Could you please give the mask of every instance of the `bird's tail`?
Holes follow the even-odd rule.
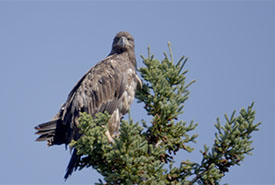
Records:
[[[52,120],[45,123],[40,124],[34,128],[38,131],[35,134],[41,135],[35,140],[38,141],[48,141],[48,144],[49,146],[53,144],[53,142],[56,130],[58,119],[54,120]]]
[[[74,150],[69,163],[67,167],[67,170],[65,175],[64,177],[66,182],[67,179],[73,172],[74,171],[77,169],[78,164],[80,160],[80,156],[78,154],[77,156],[77,151],[75,148]]]
[[[68,129],[66,125],[64,125],[61,118],[57,116],[55,116],[52,120],[45,123],[40,124],[34,128],[38,131],[35,134],[41,135],[35,140],[38,141],[47,141],[49,146],[55,145],[66,144],[66,145],[69,144],[70,140],[66,139],[66,133],[67,129]]]

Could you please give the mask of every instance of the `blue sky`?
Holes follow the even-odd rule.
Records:
[[[132,2],[120,1],[114,2],[102,1],[0,1],[0,81],[1,87],[0,96],[1,104],[0,165],[0,184],[93,184],[101,176],[91,168],[76,172],[64,183],[63,176],[71,154],[61,146],[47,147],[45,143],[34,142],[35,138],[33,127],[39,123],[49,120],[57,111],[66,98],[73,85],[93,66],[102,59],[110,52],[112,40],[115,34],[122,30],[128,31],[135,37],[138,66],[142,66],[140,54],[146,55],[148,45],[157,58],[163,59],[162,51],[167,51],[167,42],[171,41],[175,59],[179,59],[182,55],[189,56],[187,80],[194,80],[198,81],[190,87],[191,95],[185,106],[184,113],[182,119],[188,121],[193,120],[200,124],[195,132],[199,134],[198,143],[193,146],[197,149],[191,154],[179,153],[178,160],[186,158],[200,162],[201,157],[199,151],[205,144],[212,145],[215,131],[214,124],[217,117],[223,117],[224,113],[230,114],[235,109],[239,110],[255,100],[256,121],[263,121],[259,131],[253,134],[254,146],[253,156],[247,156],[240,166],[233,167],[221,182],[232,184],[274,184],[274,152],[275,129],[273,116],[275,112],[274,56],[275,50],[275,2],[269,1],[181,1],[170,1]],[[132,116],[136,122],[144,116],[143,105],[135,103],[132,106]]]

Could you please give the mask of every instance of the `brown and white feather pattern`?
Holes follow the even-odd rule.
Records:
[[[80,136],[78,128],[78,119],[81,112],[86,112],[93,116],[97,113],[107,111],[111,116],[108,122],[108,131],[106,135],[110,141],[118,134],[121,119],[123,115],[127,113],[134,98],[137,85],[141,85],[141,81],[136,73],[136,63],[134,51],[134,39],[128,32],[119,32],[114,39],[111,52],[108,57],[91,68],[78,82],[73,88],[69,94],[66,102],[62,105],[60,110],[51,121],[38,125],[35,129],[37,130],[36,134],[40,135],[37,139],[37,141],[48,141],[48,145],[69,144],[72,139],[77,140]],[[65,179],[76,169],[80,156],[76,156],[76,150],[74,150],[71,160],[67,168]]]
[[[80,112],[87,112],[93,116],[97,113],[106,111],[112,115],[108,123],[108,129],[112,137],[118,132],[121,116],[127,113],[134,98],[135,90],[139,79],[135,72],[135,68],[132,64],[127,61],[127,56],[119,55],[115,55],[109,57],[105,60],[101,62],[91,69],[80,82],[75,85],[79,86],[75,92],[71,92],[67,102],[64,107],[62,118],[63,122],[70,123],[70,129],[77,128],[77,119]],[[74,139],[78,139],[79,135],[71,136]],[[69,143],[72,138],[69,138]]]

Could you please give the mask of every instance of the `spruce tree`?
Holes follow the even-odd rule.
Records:
[[[93,167],[105,178],[96,184],[188,184],[218,184],[229,168],[235,165],[239,165],[246,155],[251,153],[253,149],[251,146],[251,134],[258,129],[260,123],[254,124],[255,116],[255,110],[253,110],[253,103],[246,109],[241,109],[237,116],[234,110],[230,117],[225,114],[225,119],[222,123],[218,117],[216,125],[216,132],[213,146],[209,146],[205,145],[201,151],[202,157],[201,163],[193,162],[187,159],[181,161],[180,165],[176,167],[174,157],[178,151],[183,150],[187,152],[192,152],[191,142],[196,142],[197,135],[189,133],[194,130],[198,124],[192,121],[188,123],[178,118],[183,113],[184,103],[188,98],[190,93],[188,88],[194,81],[186,83],[186,76],[187,72],[184,68],[187,61],[187,57],[182,57],[175,64],[169,42],[169,57],[165,52],[163,61],[156,60],[148,48],[148,58],[141,56],[145,66],[138,69],[143,80],[143,87],[136,92],[136,97],[140,103],[151,117],[150,121],[142,119],[135,123],[130,117],[129,121],[122,120],[121,124],[119,137],[115,138],[113,143],[109,143],[105,135],[107,121],[110,116],[106,113],[97,113],[95,120],[89,115],[83,112],[80,118],[80,128],[82,135],[78,141],[72,141],[70,145],[78,150],[78,154],[82,156],[79,165],[79,170],[85,167]]]

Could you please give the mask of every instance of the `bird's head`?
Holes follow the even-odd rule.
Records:
[[[127,32],[121,32],[117,33],[113,41],[111,54],[115,54],[115,53],[119,54],[126,51],[133,51],[134,49],[134,38]]]

